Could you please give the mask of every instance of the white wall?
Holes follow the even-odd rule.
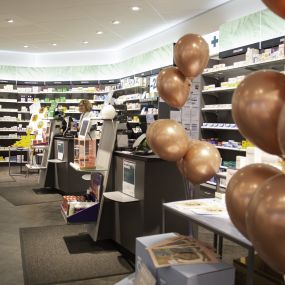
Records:
[[[201,34],[207,34],[218,30],[220,25],[228,21],[239,18],[263,9],[265,8],[261,0],[233,0],[206,13],[184,22],[166,31],[123,49],[116,51],[92,52],[93,51],[85,52],[53,53],[41,54],[16,53],[6,52],[0,52],[0,65],[25,66],[36,67],[63,66],[98,65],[116,63],[154,49],[176,41],[180,37],[186,33],[191,32]]]

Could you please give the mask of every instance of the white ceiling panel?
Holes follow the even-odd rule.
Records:
[[[71,51],[106,49],[116,49],[120,47],[129,45],[160,32],[170,27],[224,3],[230,1],[227,0],[118,0],[1,0],[0,17],[0,37],[7,40],[0,42],[0,50],[38,52]],[[139,12],[133,12],[129,7],[138,6],[141,8]],[[118,20],[122,23],[118,25],[112,25],[112,20]],[[13,19],[15,23],[8,23],[7,19]],[[103,31],[103,35],[97,35],[96,31]],[[85,40],[89,43],[85,45],[81,42]],[[51,43],[58,43],[53,47]],[[23,48],[27,44],[29,48]]]

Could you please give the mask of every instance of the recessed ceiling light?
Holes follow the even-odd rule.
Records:
[[[116,25],[120,24],[120,21],[116,20],[114,20],[113,19],[112,24]]]
[[[90,42],[86,41],[81,42],[84,44],[88,44]]]
[[[99,35],[103,34],[103,31],[97,31],[96,34]]]
[[[138,6],[132,6],[131,9],[133,11],[139,11],[141,8]]]
[[[29,48],[29,46],[28,45],[24,45],[24,48]]]
[[[8,19],[7,22],[10,23],[14,23],[14,20],[12,19]]]
[[[57,46],[57,44],[56,43],[52,43],[52,46]]]

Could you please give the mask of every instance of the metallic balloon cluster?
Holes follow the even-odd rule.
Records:
[[[151,124],[147,131],[147,141],[152,150],[163,159],[169,161],[177,162],[177,166],[182,175],[195,184],[199,184],[207,181],[218,172],[221,162],[220,154],[216,147],[206,142],[190,140],[181,124],[173,120],[166,119],[162,120],[158,120]],[[201,36],[193,34],[187,34],[178,40],[174,48],[174,60],[177,66],[163,69],[158,75],[157,86],[159,95],[169,106],[180,109],[185,104],[190,94],[191,80],[201,74],[208,63],[209,57],[209,48],[207,43]]]
[[[267,264],[280,273],[285,274],[285,174],[276,168],[263,164],[252,164],[237,171],[233,176],[228,185],[226,192],[226,203],[229,214],[233,223],[245,237],[249,239],[260,256]],[[251,74],[244,79],[235,91],[232,101],[232,105],[233,117],[240,130],[241,133],[258,147],[267,152],[285,158],[285,75],[270,70],[256,72]],[[274,12],[285,19],[285,0],[263,0],[264,3]]]

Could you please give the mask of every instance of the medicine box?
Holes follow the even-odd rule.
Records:
[[[185,265],[178,265],[162,268],[156,269],[146,248],[154,244],[175,236],[175,233],[169,233],[167,234],[156,235],[150,236],[137,238],[136,243],[136,270],[140,265],[140,263],[144,263],[157,280],[157,285],[210,285],[234,285],[235,272],[233,266],[225,264],[221,262],[216,264],[207,264]]]

